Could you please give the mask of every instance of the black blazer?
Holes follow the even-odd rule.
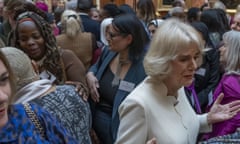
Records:
[[[204,53],[203,59],[203,63],[202,64],[198,69],[195,74],[195,89],[198,96],[199,101],[201,106],[202,111],[204,112],[206,107],[208,104],[208,95],[214,92],[215,89],[220,79],[220,64],[219,59],[220,55],[218,50],[216,49],[212,49]]]
[[[94,34],[96,38],[97,41],[100,41],[100,23],[96,21],[91,19],[88,15],[84,14],[80,14],[80,18],[81,18],[85,33],[86,32],[90,32]]]

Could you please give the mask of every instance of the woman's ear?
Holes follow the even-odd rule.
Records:
[[[35,73],[39,74],[39,67],[37,63],[33,60],[31,60],[31,63],[33,68],[35,72]]]
[[[127,35],[127,40],[129,46],[131,43],[132,43],[133,39],[132,35],[130,34]]]

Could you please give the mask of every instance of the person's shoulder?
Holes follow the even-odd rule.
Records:
[[[123,109],[133,109],[138,107],[138,108],[140,107],[146,110],[146,108],[147,110],[150,104],[151,106],[152,100],[151,96],[151,91],[149,91],[149,87],[148,82],[147,84],[145,80],[141,83],[128,95],[127,96],[121,104],[120,112]]]
[[[61,49],[61,55],[63,59],[63,60],[70,59],[68,60],[75,58],[73,57],[77,57],[75,53],[71,50],[67,49],[62,49],[61,47],[60,51]]]
[[[102,51],[101,57],[104,59],[109,56],[114,55],[118,54],[117,53],[108,49],[110,48],[107,46],[105,47],[104,48]]]
[[[65,97],[68,99],[72,99],[72,100],[74,99],[77,103],[78,101],[78,104],[82,103],[86,103],[83,99],[81,95],[77,92],[79,91],[76,91],[76,87],[73,85],[69,84],[66,84],[62,85],[58,85],[57,84],[56,89],[54,93],[56,95],[60,95],[58,96],[62,95],[60,96]]]
[[[14,110],[23,109],[24,109],[24,108],[23,104],[12,104],[14,105],[10,105],[10,108]]]
[[[227,72],[223,75],[222,80],[225,82],[223,83],[227,83],[235,81],[238,83],[238,82],[240,78],[240,73],[234,72],[235,71],[231,71]]]
[[[65,55],[74,55],[73,51],[66,49],[61,49],[62,54]]]
[[[9,107],[9,115],[13,115],[13,116],[17,117],[25,115],[25,110],[23,105],[21,104],[14,104],[10,106]]]
[[[66,34],[62,34],[64,33],[57,35],[56,38],[57,42],[60,40],[62,40],[66,38],[67,37]]]
[[[143,100],[144,97],[148,96],[149,88],[150,88],[148,82],[145,81],[148,79],[145,79],[137,85],[135,87],[130,93],[127,97],[127,98],[132,99],[136,99]]]
[[[82,38],[80,39],[92,39],[92,38],[94,35],[90,32],[82,32],[80,34],[79,32],[79,36]]]
[[[38,115],[43,115],[41,114],[47,112],[40,106],[34,103],[29,103],[30,108]]]
[[[16,125],[19,125],[21,122],[22,124],[26,123],[26,117],[28,119],[29,116],[28,115],[27,109],[30,108],[30,110],[34,112],[35,114],[40,115],[41,112],[42,114],[42,108],[34,104],[27,103],[25,104],[15,104],[10,106],[9,109],[9,114],[8,112],[10,120],[10,121]],[[12,121],[12,119],[16,119],[14,120]],[[23,122],[24,120],[25,122]]]
[[[26,113],[26,109],[29,105],[30,110],[34,111],[37,115],[42,113],[46,111],[41,107],[36,104],[32,103],[27,103],[25,104],[15,104],[10,106],[9,109],[10,109],[9,112],[10,115],[14,115],[16,117],[24,117],[28,114]]]
[[[75,90],[75,86],[66,84],[62,85],[57,85],[56,88],[55,92],[56,90],[56,92],[65,93],[69,95],[78,95],[77,91]]]
[[[10,110],[12,115],[15,115],[15,117],[26,117],[27,115],[26,109],[28,108],[38,115],[42,115],[40,114],[45,113],[45,110],[40,106],[36,104],[32,103],[26,103],[24,104],[17,104],[11,105]]]

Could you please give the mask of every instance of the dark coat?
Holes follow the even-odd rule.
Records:
[[[107,68],[112,60],[117,54],[118,53],[110,51],[107,47],[106,47],[103,52],[100,58],[97,62],[97,63],[92,66],[89,70],[90,71],[94,73],[98,80],[100,80],[104,72]],[[134,63],[132,63],[132,64],[124,79],[125,81],[130,82],[135,84],[135,88],[146,76],[145,71],[143,65],[143,55],[141,58]],[[117,134],[118,129],[120,121],[119,118],[118,109],[121,103],[127,96],[130,92],[128,92],[118,89],[116,93],[116,95],[114,101],[112,115],[112,124],[111,122],[112,128],[112,136],[114,141],[116,140]]]
[[[85,33],[86,32],[90,32],[94,34],[97,41],[100,41],[100,23],[96,21],[91,19],[86,13],[86,15],[84,14],[80,14],[80,18],[81,18]]]

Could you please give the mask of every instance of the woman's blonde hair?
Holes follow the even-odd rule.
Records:
[[[185,49],[190,46],[188,45],[195,44],[196,44],[201,52],[204,46],[199,34],[193,27],[176,19],[169,19],[165,21],[164,21],[162,25],[158,28],[150,44],[150,47],[145,57],[144,62],[144,67],[147,75],[151,77],[156,80],[161,80],[165,78],[171,71],[171,66],[170,62],[176,57],[179,52],[180,51]]]
[[[63,34],[64,32],[67,36],[72,37],[76,36],[78,32],[83,32],[83,28],[82,21],[80,17],[75,11],[71,10],[65,10],[62,15],[61,19]]]

